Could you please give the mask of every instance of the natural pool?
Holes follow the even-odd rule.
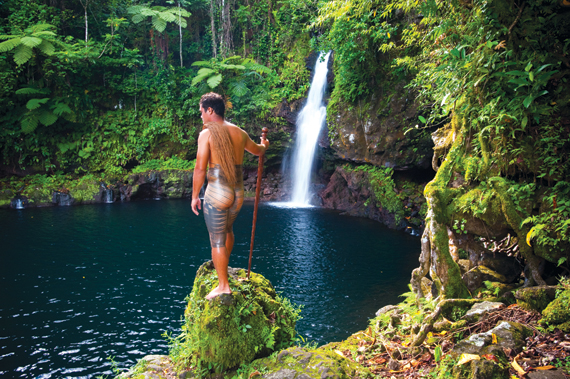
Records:
[[[120,368],[128,367],[147,354],[167,354],[168,346],[161,334],[167,331],[175,335],[179,333],[186,295],[190,293],[196,269],[210,257],[209,241],[203,219],[191,213],[189,200],[171,200],[18,210],[0,209],[0,286],[0,373],[1,377],[76,378],[111,374],[111,356]],[[420,249],[419,238],[390,230],[371,220],[342,216],[338,212],[315,208],[292,209],[260,204],[252,270],[266,276],[279,291],[296,303],[304,306],[298,330],[305,340],[323,343],[340,340],[365,327],[378,308],[401,301],[398,296],[406,291],[412,269],[416,267]],[[246,203],[235,224],[236,242],[230,265],[234,267],[247,267],[253,205]]]

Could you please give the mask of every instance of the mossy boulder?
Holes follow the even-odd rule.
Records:
[[[535,286],[533,287],[521,288],[514,293],[515,298],[517,299],[517,303],[523,308],[529,310],[535,310],[541,313],[555,298],[556,286]]]
[[[177,339],[171,350],[170,355],[178,367],[212,367],[215,371],[220,372],[271,354],[272,352],[287,348],[293,345],[296,336],[295,325],[299,317],[299,309],[294,307],[287,299],[279,296],[269,281],[261,275],[252,272],[250,279],[246,280],[246,270],[229,268],[231,294],[219,296],[211,300],[206,300],[205,296],[218,284],[217,276],[212,262],[208,261],[198,269],[192,291],[188,298],[188,304],[184,314],[185,321],[182,327],[182,333]]]
[[[362,366],[346,358],[340,354],[334,351],[328,351],[324,349],[305,349],[297,347],[293,347],[282,351],[275,357],[260,359],[251,364],[260,371],[265,372],[262,378],[269,379],[348,379],[357,377],[361,378],[371,376],[370,372]]]
[[[558,294],[555,300],[550,303],[542,312],[543,317],[540,321],[541,324],[547,324],[558,328],[565,332],[570,332],[570,310],[569,306],[570,302],[570,289],[567,289]]]

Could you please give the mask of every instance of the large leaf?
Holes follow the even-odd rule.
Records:
[[[39,122],[46,126],[49,126],[56,122],[58,118],[59,117],[47,109],[43,109],[40,113],[38,118]]]
[[[220,74],[218,74],[207,79],[207,83],[209,87],[213,89],[214,88],[220,84],[222,80],[222,75]]]
[[[21,65],[27,62],[32,57],[33,53],[33,52],[31,48],[22,44],[20,44],[16,49],[14,55],[14,60],[17,65]]]
[[[211,66],[211,62],[207,61],[196,61],[192,63],[191,66]]]
[[[27,88],[21,88],[14,92],[19,95],[38,94],[42,93],[42,94],[46,93],[46,91],[35,88],[29,87],[25,87]]]
[[[55,107],[53,107],[53,113],[58,116],[60,116],[65,113],[72,113],[72,111],[68,105],[64,103],[57,103]]]
[[[272,70],[266,66],[258,64],[254,62],[249,62],[245,64],[244,65],[246,69],[255,71],[259,73],[264,73],[268,74],[272,72]]]
[[[36,115],[32,113],[29,113],[22,119],[21,124],[21,128],[24,133],[29,133],[33,132],[36,128],[38,124],[39,121]]]
[[[32,33],[36,33],[48,30],[49,29],[53,29],[56,27],[53,25],[45,23],[44,23],[42,24],[37,24],[31,27],[26,29],[26,31],[28,31]]]
[[[39,108],[41,105],[46,103],[50,98],[44,98],[40,99],[32,99],[27,102],[26,106],[29,110],[33,110]]]
[[[231,87],[232,91],[233,94],[238,97],[242,97],[247,94],[248,90],[247,86],[245,82],[246,81],[240,81],[232,83]]]
[[[201,81],[212,74],[213,73],[215,73],[215,71],[211,69],[205,68],[201,68],[203,69],[199,70],[198,75],[195,77],[193,79],[191,84],[194,86]]]
[[[42,39],[41,38],[31,37],[26,36],[26,37],[21,38],[21,43],[27,46],[32,48],[37,46],[41,44],[42,43]]]
[[[147,8],[141,5],[135,5],[127,8],[127,13],[130,14],[140,14],[143,8]]]
[[[55,52],[55,48],[53,44],[50,42],[46,40],[43,40],[41,44],[38,47],[38,49],[47,55],[51,55]]]
[[[18,37],[0,43],[0,52],[6,52],[11,50],[17,46],[20,45],[21,41],[22,40]]]
[[[132,22],[136,24],[137,24],[143,21],[146,17],[140,14],[135,14],[132,18]]]
[[[167,22],[173,22],[177,20],[179,18],[172,13],[167,11],[164,12],[160,12],[158,15],[160,18]]]
[[[155,29],[161,33],[164,31],[167,25],[167,22],[163,19],[158,16],[153,16],[152,19],[152,24]]]
[[[245,67],[241,65],[227,64],[220,64],[220,66],[224,68],[229,69],[245,70]]]
[[[145,7],[141,9],[140,13],[144,16],[150,16],[155,17],[160,12]]]

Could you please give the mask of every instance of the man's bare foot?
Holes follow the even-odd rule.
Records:
[[[205,298],[205,299],[210,300],[222,294],[231,294],[231,291],[229,290],[225,291],[220,289],[219,286],[216,286]]]

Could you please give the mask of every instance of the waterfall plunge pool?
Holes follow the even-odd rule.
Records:
[[[2,293],[0,304],[0,373],[3,377],[66,378],[86,378],[112,374],[110,356],[122,368],[129,367],[146,354],[168,354],[168,346],[162,333],[179,334],[185,305],[184,298],[191,291],[196,269],[210,258],[209,241],[203,217],[192,214],[189,200],[170,200],[15,210],[0,209],[0,226],[3,242],[1,251],[0,282]],[[399,295],[406,291],[412,269],[416,267],[420,249],[420,239],[387,228],[372,220],[342,216],[338,212],[317,208],[283,208],[262,203],[259,209],[253,260],[253,270],[266,276],[283,295],[304,307],[297,328],[303,339],[321,344],[341,340],[366,327],[378,308],[401,301]],[[230,262],[231,267],[247,267],[253,204],[244,205],[234,227],[236,243]]]

